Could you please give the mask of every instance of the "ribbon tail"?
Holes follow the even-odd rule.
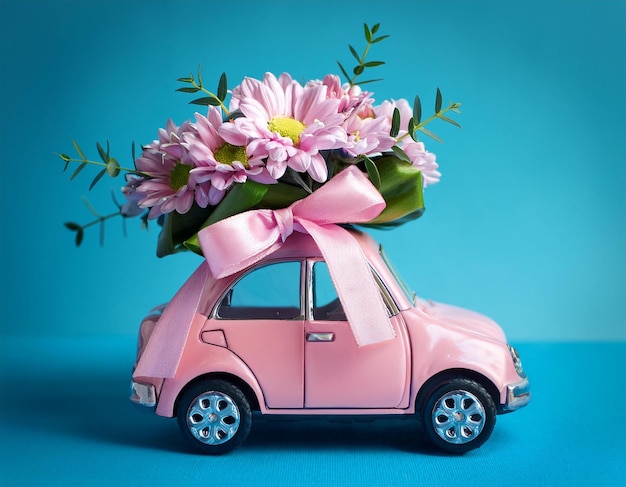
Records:
[[[359,347],[387,341],[394,338],[395,334],[379,289],[366,258],[357,242],[347,230],[336,225],[318,225],[310,221],[300,220],[299,222],[314,239],[321,251],[327,263],[331,277],[338,293],[356,341]]]
[[[209,277],[209,269],[205,260],[196,270],[180,289],[168,304],[158,322],[140,358],[133,375],[135,377],[146,377],[173,378],[176,373],[194,317],[198,307],[202,293]]]

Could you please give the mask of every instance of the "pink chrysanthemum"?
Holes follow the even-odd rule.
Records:
[[[391,123],[386,117],[366,118],[362,118],[355,112],[346,122],[345,127],[348,134],[348,140],[343,149],[350,155],[354,157],[361,155],[371,155],[389,150],[396,144],[396,139],[390,136]]]
[[[197,184],[210,183],[208,198],[209,204],[216,205],[223,197],[227,189],[235,183],[243,183],[249,178],[260,183],[271,184],[277,181],[268,175],[263,158],[252,154],[247,148],[247,140],[245,135],[237,131],[219,130],[232,122],[224,123],[221,109],[211,106],[206,117],[196,112],[195,132],[185,134],[185,141],[189,151],[189,155],[196,167],[191,170],[191,176]]]
[[[397,100],[385,100],[380,105],[375,108],[376,117],[382,117],[387,118],[391,124],[393,113],[395,108],[398,108],[400,115],[400,130],[398,136],[402,136],[408,132],[408,124],[413,115],[412,107],[411,107],[406,99],[399,99]]]
[[[412,139],[407,137],[403,142],[401,147],[411,160],[413,166],[417,167],[421,171],[422,175],[423,187],[437,183],[440,180],[441,174],[438,170],[438,166],[435,154],[425,150],[425,145],[421,142],[416,142]]]
[[[125,178],[126,180],[126,184],[121,190],[127,200],[125,204],[121,206],[120,213],[125,217],[134,217],[139,215],[145,211],[139,204],[144,195],[136,190],[145,179],[133,174],[126,174]]]
[[[222,128],[221,134],[240,132],[249,139],[249,148],[255,156],[267,158],[266,166],[269,173],[274,179],[281,178],[288,167],[302,173],[307,172],[316,181],[323,182],[328,178],[326,163],[319,151],[338,148],[345,144],[347,136],[342,125],[346,116],[338,112],[340,100],[327,98],[327,87],[321,84],[302,86],[285,73],[278,78],[268,72],[261,81],[247,77],[240,86],[233,90],[234,103],[230,107],[237,107],[245,117],[236,118],[232,124],[225,124]]]
[[[136,162],[137,170],[146,176],[136,190],[144,195],[139,203],[142,208],[150,208],[149,218],[153,219],[161,215],[175,211],[181,214],[188,212],[194,201],[203,208],[207,206],[208,202],[207,191],[190,177],[190,172],[194,166],[182,141],[183,135],[193,129],[188,121],[178,127],[169,119],[165,129],[159,129],[159,138],[144,148],[142,155]]]
[[[339,112],[349,115],[356,110],[360,113],[362,117],[369,116],[372,109],[373,100],[369,92],[365,92],[357,85],[341,84],[340,79],[337,75],[330,74],[325,76],[321,82],[327,89],[327,97],[333,99],[338,99],[340,103],[338,107]],[[320,84],[316,80],[308,83],[311,84]]]

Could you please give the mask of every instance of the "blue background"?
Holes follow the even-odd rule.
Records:
[[[547,394],[526,411],[501,419],[502,432],[474,456],[454,461],[455,469],[469,468],[484,481],[502,479],[484,465],[514,468],[519,484],[569,484],[586,471],[588,483],[624,485],[623,457],[626,441],[623,422],[609,435],[574,417],[561,417],[552,434],[542,438],[539,424],[551,415],[563,384],[577,389],[580,376],[594,382],[593,395],[616,389],[617,404],[624,404],[624,341],[626,337],[626,34],[626,3],[622,1],[376,1],[260,2],[73,0],[0,0],[0,271],[0,342],[2,349],[2,435],[6,437],[0,461],[0,484],[12,485],[43,484],[41,473],[59,471],[47,481],[103,484],[135,463],[146,465],[166,459],[194,469],[205,460],[152,450],[149,446],[168,442],[175,425],[150,416],[140,416],[118,397],[117,386],[125,387],[138,323],[150,308],[169,299],[200,261],[193,254],[156,259],[157,225],[145,232],[131,219],[125,239],[119,221],[108,222],[104,248],[98,245],[97,229],[87,233],[84,244],[77,250],[64,221],[88,222],[92,217],[80,200],[84,194],[102,214],[114,209],[109,192],[118,190],[123,180],[103,179],[91,193],[87,190],[95,171],[86,170],[72,183],[54,152],[72,153],[72,137],[95,159],[95,142],[110,140],[113,156],[130,165],[130,146],[150,142],[169,117],[178,123],[193,117],[194,108],[175,80],[202,66],[205,82],[212,87],[225,70],[233,87],[245,76],[261,77],[265,71],[289,73],[305,81],[338,71],[336,60],[352,65],[347,44],[363,49],[362,22],[381,23],[381,33],[392,36],[374,48],[370,57],[388,63],[371,72],[385,81],[370,86],[378,101],[420,95],[425,109],[433,105],[436,88],[440,86],[445,101],[462,101],[461,129],[434,122],[430,128],[444,138],[444,145],[425,139],[428,149],[437,154],[443,181],[425,191],[427,210],[422,219],[391,232],[374,232],[406,279],[424,297],[475,309],[500,321],[511,341],[527,349],[526,363],[539,390]],[[36,459],[37,446],[10,449],[20,432],[19,400],[30,401],[42,376],[52,378],[41,391],[58,404],[40,418],[49,426],[39,430],[48,443],[62,448],[106,448],[115,465],[99,478],[86,450],[78,454],[82,467],[69,459]],[[441,477],[450,464],[448,458],[410,455],[397,469],[393,484],[449,484],[466,477]],[[295,446],[295,461],[311,470],[328,444],[287,439],[285,451],[254,439],[251,456],[262,462],[265,450],[286,456]],[[351,442],[336,431],[330,435],[331,448],[343,462],[371,462],[376,442]],[[78,393],[63,395],[78,380],[93,376],[103,380],[103,388],[86,388],[98,405],[99,426],[90,428]],[[556,477],[524,475],[514,458],[530,458],[530,451],[543,458],[555,453],[561,462]],[[345,470],[337,463],[328,484],[384,484],[387,477],[377,470]],[[132,442],[130,434],[110,439],[104,429],[146,427],[147,438]],[[162,484],[173,483],[180,470],[166,463],[159,465]],[[285,484],[293,472],[285,464],[280,482],[268,470],[258,483]],[[554,358],[572,362],[571,356],[584,357],[575,377]],[[573,438],[593,449],[554,453]],[[425,472],[423,477],[409,475],[404,468],[414,463]],[[229,479],[239,485],[254,478],[251,471]],[[276,444],[284,444],[290,429],[282,429]],[[312,473],[304,483],[327,483]],[[607,458],[600,448],[608,444],[612,452]],[[315,463],[306,466],[309,446]]]

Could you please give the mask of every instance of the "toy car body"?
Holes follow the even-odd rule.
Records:
[[[501,327],[484,316],[463,309],[419,299],[410,293],[388,264],[378,244],[366,234],[352,231],[371,267],[396,335],[394,339],[358,348],[326,270],[322,254],[308,234],[293,234],[278,251],[243,271],[223,279],[210,278],[195,313],[175,377],[169,379],[133,376],[131,401],[147,406],[155,406],[158,416],[177,417],[180,428],[193,445],[208,454],[221,454],[242,444],[251,428],[253,410],[265,415],[417,415],[433,444],[451,453],[463,453],[481,445],[490,436],[497,414],[514,411],[530,401],[529,384],[516,351],[508,345]],[[138,346],[138,361],[159,318],[157,314],[143,321]]]

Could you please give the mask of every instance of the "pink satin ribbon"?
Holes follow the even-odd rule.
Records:
[[[208,226],[199,232],[199,241],[212,276],[219,279],[243,270],[277,250],[294,231],[310,234],[318,246],[327,264],[356,341],[360,347],[392,339],[395,335],[378,287],[368,263],[358,243],[349,231],[338,225],[343,224],[368,222],[377,216],[385,207],[384,199],[362,172],[357,167],[348,167],[310,195],[286,208],[277,210],[254,210],[238,214]],[[184,346],[195,310],[181,309],[198,301],[204,285],[194,274],[168,306],[158,323],[135,372],[134,376],[174,377]]]

